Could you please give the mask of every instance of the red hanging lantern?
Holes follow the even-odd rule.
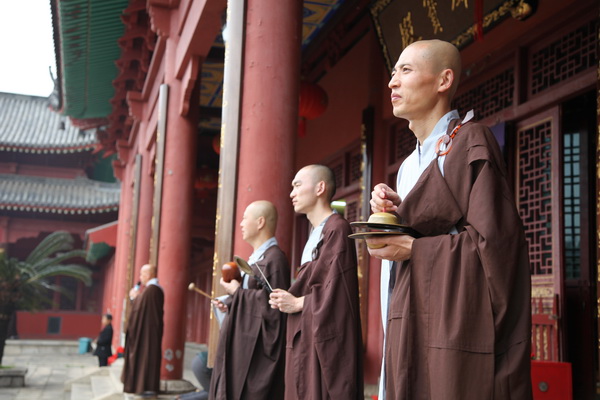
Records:
[[[212,147],[216,154],[220,154],[220,135],[215,135],[212,140]]]
[[[325,110],[328,104],[328,100],[327,93],[317,84],[303,81],[300,86],[299,105],[299,136],[304,137],[306,133],[305,131],[306,121],[319,117]]]
[[[218,172],[205,166],[203,166],[197,170],[195,179],[194,184],[195,190],[211,189],[216,188],[218,184]]]

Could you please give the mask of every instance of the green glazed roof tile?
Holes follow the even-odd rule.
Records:
[[[113,108],[109,101],[114,95],[114,88],[112,82],[117,76],[118,70],[114,62],[122,55],[117,41],[123,34],[125,28],[120,18],[129,0],[60,0],[58,4],[58,27],[61,44],[60,58],[62,74],[63,114],[79,119],[108,117]]]

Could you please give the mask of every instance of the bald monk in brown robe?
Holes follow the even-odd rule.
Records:
[[[258,268],[263,272],[272,287],[288,288],[290,283],[290,273],[289,264],[285,255],[280,249],[274,236],[277,224],[277,211],[274,205],[267,201],[255,201],[246,208],[241,223],[242,238],[253,247],[254,251],[247,262],[258,279],[245,275],[243,288],[237,280],[226,282],[221,278],[220,283],[232,298],[227,306],[217,299],[212,302],[222,311],[227,312],[221,328],[217,353],[211,379],[209,398],[221,400],[263,400],[282,399],[284,391],[285,343],[286,316],[269,306],[269,291]]]
[[[163,316],[164,294],[156,278],[156,267],[146,264],[140,268],[140,279],[141,287],[132,289],[129,294],[133,302],[129,318],[127,324],[124,363],[121,380],[124,382],[124,393],[144,394],[158,393],[160,382],[161,346],[163,331]]]
[[[387,321],[381,399],[479,400],[484,399],[531,399],[530,356],[531,313],[530,308],[530,275],[527,245],[512,191],[507,182],[502,155],[494,137],[487,127],[459,117],[450,107],[460,76],[460,53],[451,43],[434,40],[414,42],[403,51],[395,67],[389,84],[394,115],[407,120],[418,141],[417,148],[401,165],[398,175],[396,192],[384,184],[377,184],[372,193],[372,212],[396,212],[403,222],[425,236],[417,239],[410,236],[389,236],[368,240],[369,245],[386,245],[382,248],[369,250],[371,255],[391,262],[382,263],[382,287],[382,294],[390,293],[389,298],[382,297],[382,313]]]
[[[335,192],[335,179],[331,169],[321,165],[310,165],[299,170],[292,183],[293,190],[290,195],[295,211],[306,215],[313,228],[304,250],[297,279],[288,291],[277,289],[272,293],[270,303],[281,311],[288,314],[285,383],[285,400],[354,399],[364,399],[363,382],[362,346],[355,244],[348,237],[352,232],[348,222],[340,215],[332,211],[330,204]]]

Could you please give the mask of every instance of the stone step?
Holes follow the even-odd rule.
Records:
[[[110,375],[113,381],[113,385],[116,387],[118,392],[123,392],[123,384],[121,381],[121,375],[124,363],[124,358],[119,358],[114,361],[112,365],[108,368],[110,372]]]
[[[115,370],[111,367],[95,367],[90,373],[65,382],[65,392],[72,392],[71,400],[76,398],[72,396],[80,396],[80,392],[87,389],[89,393],[84,394],[88,397],[82,397],[81,400],[121,400],[124,398],[122,392],[123,386],[117,375],[121,370]],[[79,393],[72,394],[76,389]]]
[[[93,400],[125,400],[127,399],[125,394],[120,392],[111,392],[113,393],[108,393],[102,396],[94,398]]]
[[[65,355],[78,354],[78,341],[72,340],[44,340],[11,339],[6,340],[5,355],[8,356],[12,356],[36,354],[56,354]]]
[[[25,387],[25,377],[27,372],[27,368],[19,367],[12,367],[8,368],[4,368],[0,369],[0,387]]]
[[[71,391],[70,400],[89,400],[93,399],[93,394],[92,389],[90,384],[82,382],[80,383],[73,383],[71,386]]]
[[[90,381],[93,394],[93,398],[100,397],[113,392],[117,390],[117,389],[113,383],[113,380],[111,376],[103,375],[98,376],[90,376]]]

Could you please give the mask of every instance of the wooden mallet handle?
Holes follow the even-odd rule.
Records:
[[[195,291],[200,294],[212,300],[212,298],[210,295],[196,287],[194,283],[193,282],[188,285],[188,290],[193,291]]]

